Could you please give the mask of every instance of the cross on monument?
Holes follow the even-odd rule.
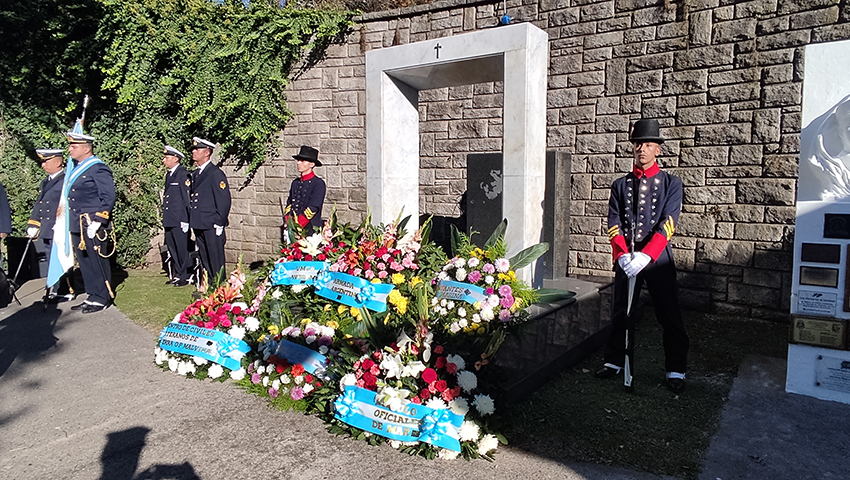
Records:
[[[439,59],[439,51],[442,47],[438,42],[434,48],[436,52],[436,58]]]

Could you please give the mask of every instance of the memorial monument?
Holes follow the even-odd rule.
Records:
[[[850,316],[850,206],[850,79],[842,72],[850,60],[850,40],[805,46],[805,79],[803,87],[802,124],[791,305],[792,331],[788,355],[787,391],[850,404],[850,353],[847,349],[847,327]]]

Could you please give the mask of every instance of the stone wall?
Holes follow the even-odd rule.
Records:
[[[644,116],[659,119],[666,139],[660,163],[680,176],[685,184],[683,212],[673,244],[680,269],[681,292],[686,305],[717,312],[764,317],[781,317],[789,308],[800,124],[803,48],[806,44],[850,38],[850,7],[840,0],[508,0],[508,14],[517,22],[530,22],[550,33],[550,60],[548,84],[548,148],[572,152],[570,275],[610,275],[611,260],[605,225],[609,184],[630,168],[629,122]],[[284,147],[243,190],[235,192],[228,246],[231,262],[240,251],[246,262],[272,255],[279,237],[280,199],[284,201],[296,169],[289,158],[302,143],[318,146],[324,165],[316,170],[328,183],[325,217],[334,204],[342,221],[359,221],[365,214],[365,51],[494,27],[502,14],[500,2],[448,0],[427,5],[366,15],[344,45],[333,46],[324,60],[292,83],[285,96],[296,117],[281,134]],[[425,91],[420,97],[421,133],[420,208],[423,213],[457,216],[459,199],[465,188],[466,154],[501,151],[501,83]],[[234,185],[240,184],[240,172],[232,172]]]

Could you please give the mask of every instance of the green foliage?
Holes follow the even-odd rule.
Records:
[[[64,133],[72,124],[84,93],[92,97],[84,129],[96,137],[95,151],[114,171],[117,194],[114,218],[118,244],[118,262],[128,267],[141,264],[150,247],[148,239],[160,229],[159,196],[164,170],[160,163],[164,143],[184,149],[194,134],[221,143],[224,159],[236,159],[237,168],[244,168],[248,181],[263,162],[292,114],[286,108],[284,91],[290,79],[317,62],[329,45],[342,39],[351,25],[352,11],[279,8],[276,2],[252,2],[248,9],[239,1],[231,0],[220,6],[205,0],[34,0],[5,3],[0,9],[0,27],[8,40],[0,57],[0,178],[9,193],[16,233],[23,231],[43,173],[34,159],[34,148],[65,146]]]

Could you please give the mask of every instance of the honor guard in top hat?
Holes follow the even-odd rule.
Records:
[[[103,161],[93,154],[93,145],[94,137],[78,133],[68,132],[69,152],[75,163],[70,177],[66,179],[67,204],[72,242],[88,296],[85,302],[71,308],[86,313],[96,312],[106,308],[111,304],[114,294],[111,285],[111,265],[108,257],[113,253],[108,246],[108,230],[116,196],[112,171]]]
[[[614,181],[611,188],[608,217],[608,234],[612,248],[615,274],[612,322],[612,330],[604,352],[605,365],[595,374],[600,378],[609,378],[618,375],[631,360],[626,358],[633,347],[634,306],[638,303],[641,287],[645,281],[652,298],[656,316],[663,329],[663,337],[667,387],[677,393],[684,389],[689,339],[685,331],[678,302],[676,272],[670,242],[678,223],[682,201],[682,181],[677,177],[661,170],[656,161],[664,141],[660,134],[658,122],[649,118],[636,121],[629,138],[633,145],[634,163],[630,173]],[[631,338],[627,347],[627,338]]]
[[[194,234],[203,266],[210,280],[220,274],[224,276],[225,258],[224,248],[226,241],[225,229],[228,225],[228,220],[231,204],[231,195],[226,176],[220,168],[210,161],[215,145],[211,142],[194,136],[191,149],[192,159],[197,167],[190,175],[191,180],[189,222]]]
[[[64,165],[64,149],[37,149],[36,153],[42,168],[48,175],[39,185],[38,194],[30,217],[28,221],[26,233],[28,237],[39,243],[37,250],[44,253],[49,266],[54,235],[53,227],[56,221],[56,216],[65,176]],[[47,287],[45,302],[54,303],[70,300],[73,295],[58,295],[59,290],[68,290],[69,285],[67,277],[63,276],[56,284]]]
[[[188,171],[179,163],[186,157],[183,153],[171,146],[165,146],[162,161],[167,170],[165,177],[165,184],[162,202],[162,220],[165,240],[174,268],[170,273],[171,277],[167,283],[182,286],[189,284],[189,269],[190,265],[189,252],[189,199],[191,183]]]
[[[315,175],[312,168],[323,165],[318,158],[318,150],[308,146],[301,146],[298,154],[293,156],[297,163],[297,170],[301,177],[292,181],[286,206],[284,212],[284,223],[287,217],[292,217],[300,226],[304,228],[307,235],[321,230],[323,223],[321,216],[326,189],[325,181]]]

